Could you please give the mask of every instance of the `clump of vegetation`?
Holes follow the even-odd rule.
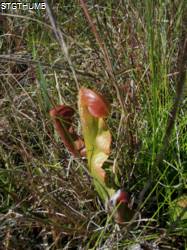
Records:
[[[0,156],[0,242],[3,249],[106,249],[132,249],[134,243],[142,249],[165,249],[169,247],[176,249],[183,249],[187,246],[186,237],[186,179],[187,151],[186,74],[187,42],[186,35],[186,15],[187,7],[184,1],[100,1],[96,4],[92,1],[64,1],[47,6],[46,10],[10,10],[0,13],[0,58],[1,64],[0,75]],[[129,193],[129,199],[135,213],[131,221],[121,225],[117,224],[107,212],[96,191],[88,169],[86,160],[72,156],[56,134],[49,114],[50,110],[60,104],[70,106],[72,110],[77,110],[77,93],[80,87],[92,89],[103,94],[111,104],[111,109],[108,122],[112,137],[111,153],[107,161],[117,175],[114,183]],[[81,134],[81,123],[78,115],[74,114],[73,131],[77,131],[78,139]]]
[[[50,115],[53,120],[54,126],[60,137],[64,145],[74,157],[79,157],[83,156],[87,158],[88,169],[92,178],[93,178],[95,188],[100,197],[103,201],[105,205],[116,210],[115,215],[117,223],[123,223],[129,221],[133,214],[132,209],[128,207],[128,195],[125,191],[120,189],[116,191],[117,183],[114,182],[118,174],[113,170],[112,172],[111,166],[106,166],[106,162],[110,154],[110,148],[112,139],[110,131],[106,124],[105,118],[109,115],[110,105],[106,101],[103,96],[90,89],[84,88],[80,88],[78,98],[78,105],[83,135],[83,139],[77,135],[73,128],[73,122],[72,118],[74,111],[70,106],[59,105],[50,110]]]

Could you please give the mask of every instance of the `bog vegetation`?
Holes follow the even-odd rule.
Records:
[[[47,10],[7,10],[0,13],[0,130],[0,249],[49,249],[138,249],[185,249],[187,245],[187,194],[187,85],[186,81],[187,53],[187,5],[185,0],[166,1],[130,1],[126,0],[92,1],[61,1],[46,2]],[[77,95],[81,87],[88,88],[101,93],[110,104],[111,108],[107,123],[112,136],[110,156],[107,160],[109,175],[117,187],[128,193],[130,205],[134,214],[131,220],[121,224],[117,223],[102,201],[94,185],[94,180],[88,168],[86,159],[72,156],[62,142],[53,126],[53,120],[48,112],[61,103],[74,109],[73,128],[81,137],[82,129],[78,112]]]

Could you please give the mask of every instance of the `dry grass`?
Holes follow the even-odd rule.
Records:
[[[186,231],[185,225],[177,224],[176,228],[171,227],[173,222],[168,210],[174,199],[185,193],[186,189],[187,140],[186,131],[187,122],[186,109],[186,90],[185,86],[186,50],[183,46],[185,39],[186,24],[184,15],[186,8],[185,1],[163,2],[156,2],[153,9],[153,1],[149,0],[145,3],[133,1],[100,1],[96,4],[89,2],[64,1],[52,4],[53,14],[50,19],[46,11],[17,11],[0,14],[0,110],[0,248],[10,250],[33,249],[126,249],[136,242],[144,249],[185,249],[187,243],[184,238]],[[112,153],[110,159],[112,165],[119,169],[119,185],[129,192],[134,203],[133,208],[138,213],[133,225],[120,226],[107,216],[104,206],[98,198],[86,167],[86,160],[73,159],[63,146],[53,129],[48,112],[51,107],[62,102],[77,109],[77,90],[81,86],[91,87],[103,93],[111,103],[111,115],[108,122],[113,136]],[[79,116],[75,115],[75,128],[80,132]]]

